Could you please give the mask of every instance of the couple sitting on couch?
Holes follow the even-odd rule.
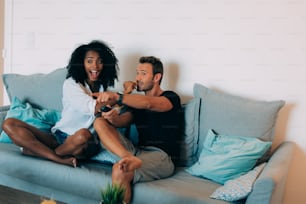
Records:
[[[125,188],[125,202],[129,203],[131,199],[130,183],[153,180],[170,176],[174,171],[174,165],[170,158],[178,149],[173,141],[179,135],[181,119],[178,114],[181,109],[180,97],[172,91],[163,91],[160,86],[163,74],[163,66],[161,61],[154,57],[141,57],[136,72],[136,82],[125,82],[125,94],[120,93],[108,92],[107,88],[114,85],[114,81],[117,77],[118,61],[111,49],[104,42],[94,41],[88,44],[81,45],[72,53],[70,61],[67,67],[68,71],[66,79],[63,85],[63,110],[60,119],[51,130],[52,134],[40,130],[18,119],[8,118],[3,124],[3,129],[9,136],[15,144],[21,147],[23,154],[42,157],[64,165],[77,166],[78,159],[85,159],[94,156],[100,149],[100,142],[104,148],[120,157],[119,161],[113,165],[112,182],[119,184]],[[125,127],[129,125],[134,120],[140,136],[138,148],[134,147],[132,143],[117,131],[115,127]],[[106,105],[112,107],[117,106],[126,108],[114,108],[107,112],[101,112],[101,108]],[[135,87],[139,91],[144,91],[145,95],[137,94],[127,94],[132,92]]]

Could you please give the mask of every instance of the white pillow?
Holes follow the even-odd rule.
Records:
[[[253,185],[256,180],[256,179],[263,169],[266,164],[267,163],[262,163],[246,174],[243,175],[238,178],[232,180],[228,180],[224,185],[216,189],[210,197],[211,198],[223,200],[228,201],[235,201],[243,199],[247,197],[252,190]]]

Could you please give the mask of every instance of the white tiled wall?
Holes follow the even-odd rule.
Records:
[[[298,145],[298,150],[295,157],[289,179],[286,196],[286,203],[306,203],[306,196],[301,187],[306,183],[306,161],[305,157],[306,147],[306,25],[306,0],[300,0],[188,0],[44,0],[6,0],[6,38],[5,43],[6,49],[5,72],[28,74],[39,72],[48,72],[56,68],[65,66],[73,49],[81,43],[86,43],[93,39],[99,39],[108,42],[113,48],[119,59],[121,69],[119,87],[124,80],[133,78],[138,57],[144,55],[155,55],[161,58],[165,65],[166,71],[163,87],[173,89],[179,92],[185,102],[192,96],[192,87],[195,82],[201,83],[212,88],[239,95],[257,99],[269,100],[280,99],[286,100],[287,104],[280,114],[276,134],[276,143],[286,140],[295,141]]]

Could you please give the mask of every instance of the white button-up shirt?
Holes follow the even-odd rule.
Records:
[[[85,87],[77,83],[70,77],[64,81],[63,88],[63,98],[62,96],[63,109],[61,114],[61,118],[55,125],[51,130],[54,133],[58,129],[61,131],[70,135],[74,134],[77,131],[82,128],[86,128],[93,132],[93,123],[95,119],[94,111],[95,113],[96,100],[89,95],[91,91],[87,83]],[[103,87],[101,84],[100,92],[103,92]]]

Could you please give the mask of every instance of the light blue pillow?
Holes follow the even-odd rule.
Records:
[[[97,154],[91,158],[91,160],[95,160],[94,161],[106,164],[113,164],[119,161],[120,159],[121,158],[116,155],[110,152],[103,148],[102,149],[98,154]]]
[[[195,83],[194,88],[194,97],[201,98],[200,114],[199,119],[199,144],[197,154],[199,156],[203,147],[202,145],[209,129],[213,129],[220,134],[227,135],[242,135],[244,136],[258,138],[264,141],[272,141],[274,136],[274,129],[279,110],[283,107],[285,103],[283,100],[267,101],[255,100],[216,91],[208,88],[203,85]]]
[[[11,104],[10,109],[7,113],[6,117],[4,118],[16,118],[36,127],[41,130],[46,132],[50,132],[51,127],[60,119],[60,112],[59,112],[55,110],[39,109],[33,108],[31,104],[29,103],[23,103],[16,97],[14,97]],[[8,136],[4,131],[2,131],[0,137],[0,142],[7,143],[12,143],[11,139]]]
[[[40,108],[56,110],[61,111],[62,107],[62,89],[63,83],[66,77],[67,69],[61,68],[46,74],[41,74],[41,73],[29,75],[13,74],[14,73],[7,74],[3,74],[2,78],[11,104],[14,97],[18,97],[21,101],[25,102],[29,102],[32,106],[36,108]]]
[[[253,188],[253,184],[254,184],[258,176],[261,172],[266,164],[267,163],[263,163],[258,166],[257,166],[252,170],[236,179],[231,180],[227,181],[224,185],[218,188],[214,191],[210,197],[216,199],[224,200],[229,202],[234,201],[240,200],[246,198],[251,192]]]
[[[254,167],[258,159],[260,159],[271,146],[272,142],[265,142],[260,140],[256,138],[241,136],[217,135],[213,130],[209,130],[207,135],[204,141],[203,148],[198,161],[194,165],[187,169],[187,172],[193,175],[202,177],[207,178],[223,185],[228,180],[237,178],[242,175],[246,173]]]

